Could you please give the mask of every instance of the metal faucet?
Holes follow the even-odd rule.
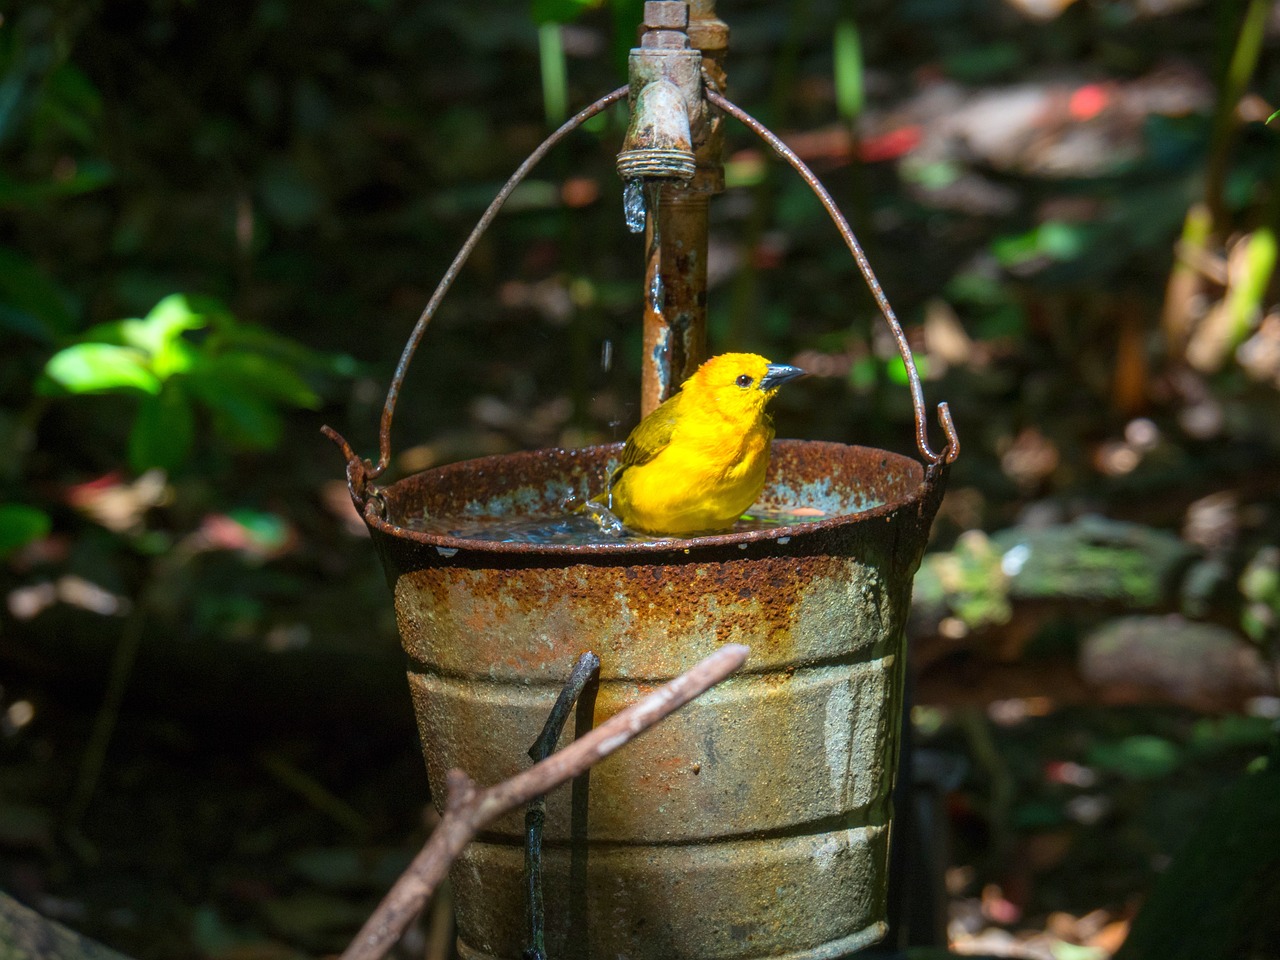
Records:
[[[627,219],[634,230],[646,229],[646,259],[641,412],[646,414],[667,398],[706,356],[708,200],[723,189],[721,115],[709,107],[703,86],[723,93],[728,27],[715,16],[714,0],[695,0],[691,3],[651,0],[644,5],[644,33],[629,59],[629,102],[632,117],[616,166],[627,188]]]
[[[616,167],[624,182],[653,179],[691,180],[697,167],[694,152],[695,132],[702,133],[705,108],[702,96],[701,52],[691,47],[687,31],[689,19],[688,3],[677,0],[648,0],[644,6],[644,31],[639,45],[629,55],[630,104],[631,118]]]

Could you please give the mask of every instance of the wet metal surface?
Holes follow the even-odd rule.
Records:
[[[710,118],[702,94],[705,53],[691,46],[687,33],[690,10],[684,3],[650,2],[645,4],[644,32],[639,48],[631,50],[629,65],[631,119],[617,166],[625,184],[641,180],[650,198],[647,203],[645,259],[641,409],[643,416],[667,399],[705,358],[706,272],[709,196],[722,187],[722,137],[719,118]]]
[[[579,545],[476,542],[409,530],[398,525],[417,515],[555,514],[564,495],[599,489],[619,446],[514,454],[447,466],[392,484],[365,511],[395,596],[428,773],[439,803],[445,770],[457,765],[483,784],[496,782],[526,767],[525,753],[579,655],[590,647],[602,658],[594,714],[597,724],[730,640],[745,643],[754,651],[743,670],[590,772],[584,831],[573,834],[569,790],[548,796],[544,861],[549,955],[568,958],[828,957],[878,934],[883,916],[889,806],[901,705],[903,628],[911,583],[941,491],[945,470],[878,450],[815,442],[778,441],[762,501],[822,508],[831,518],[783,528],[638,544]],[[523,927],[522,823],[511,815],[470,847],[453,872],[464,956],[518,958]],[[569,877],[585,860],[584,927],[568,930]]]
[[[654,216],[649,218],[645,272],[645,290],[662,290],[662,298],[646,297],[643,318],[643,355],[646,367],[641,386],[641,413],[645,415],[674,393],[706,357],[707,263],[709,194],[693,186],[666,184],[661,186]]]

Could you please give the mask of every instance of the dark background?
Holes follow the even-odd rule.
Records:
[[[446,2],[25,2],[0,6],[0,515],[0,890],[137,958],[317,956],[340,949],[427,833],[426,789],[386,584],[346,497],[341,458],[318,431],[327,422],[371,455],[384,389],[405,337],[442,272],[501,182],[562,116],[622,83],[640,4]],[[730,96],[786,137],[822,177],[854,224],[922,359],[928,400],[949,400],[964,444],[918,588],[910,642],[920,675],[914,721],[922,745],[958,763],[940,790],[953,944],[1063,960],[1108,958],[1210,810],[1224,801],[1247,823],[1275,717],[1280,337],[1273,264],[1280,198],[1274,113],[1280,94],[1280,15],[1266,2],[932,0],[727,2]],[[613,162],[626,121],[621,107],[571,137],[530,178],[486,236],[429,330],[407,381],[393,433],[396,475],[479,454],[622,439],[637,419],[642,240],[625,232]],[[774,403],[779,435],[855,442],[913,453],[909,397],[877,313],[836,233],[802,183],[735,125],[727,148],[729,190],[712,204],[710,336],[713,352],[747,348],[815,372]],[[60,381],[50,358],[81,343],[121,343],[120,319],[144,317],[170,294],[185,294],[202,321],[179,338],[189,368],[148,391]],[[1275,896],[1279,852],[1262,836],[1256,863],[1225,864],[1216,907],[1223,956],[1280,956],[1275,927],[1230,912]],[[1012,542],[1050,530],[1064,559],[1029,586],[1002,563]],[[406,951],[440,957],[441,923],[428,923]],[[1209,226],[1200,242],[1183,225],[1201,208]],[[1080,532],[1078,517],[1137,524]]]

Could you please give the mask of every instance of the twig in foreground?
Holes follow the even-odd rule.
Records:
[[[447,775],[447,798],[444,816],[427,842],[342,955],[341,960],[381,960],[444,877],[453,862],[481,828],[506,813],[576,777],[626,743],[737,670],[749,655],[749,648],[740,644],[728,644],[639,702],[625,709],[571,744],[524,771],[492,787],[480,788],[461,770],[453,769]]]

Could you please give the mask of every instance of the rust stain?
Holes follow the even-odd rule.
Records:
[[[561,924],[548,932],[567,958],[624,954],[649,960],[681,954],[752,957],[852,948],[881,922],[887,851],[885,827],[900,703],[902,631],[910,584],[940,492],[914,462],[883,451],[786,440],[776,445],[765,494],[784,506],[805,500],[825,518],[792,527],[659,543],[588,546],[477,544],[404,529],[370,515],[369,524],[394,590],[427,770],[438,798],[445,770],[458,765],[482,783],[494,782],[527,766],[526,751],[580,652],[593,648],[603,660],[593,719],[599,723],[730,639],[748,643],[753,651],[745,669],[591,770],[588,810],[589,880],[593,917],[591,944],[574,943]],[[482,510],[554,514],[564,491],[595,482],[617,447],[511,455],[444,467],[402,481],[384,491],[390,518]],[[512,813],[470,850],[454,874],[464,956],[519,958],[522,908],[521,816]],[[571,816],[569,790],[547,797],[547,901],[567,882]],[[780,900],[778,889],[807,892]]]

